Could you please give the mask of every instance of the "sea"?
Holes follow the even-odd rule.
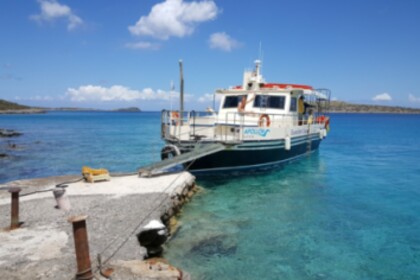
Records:
[[[202,189],[182,210],[177,231],[165,246],[164,256],[173,264],[189,272],[193,279],[420,279],[420,115],[374,114],[331,114],[331,131],[316,152],[267,172],[198,177],[196,182]],[[160,138],[160,112],[50,112],[37,115],[0,115],[0,127],[23,132],[22,136],[14,138],[0,138],[0,152],[9,155],[0,159],[0,184],[19,179],[81,173],[82,166],[102,167],[114,172],[134,172],[140,167],[159,160],[163,143]]]

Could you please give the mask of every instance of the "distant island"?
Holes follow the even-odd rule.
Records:
[[[49,111],[55,111],[78,112],[82,111],[86,112],[90,111],[99,112],[103,111],[120,112],[141,112],[141,109],[137,107],[133,107],[123,108],[111,110],[106,110],[90,108],[82,108],[68,107],[46,108],[32,107],[0,99],[0,114],[36,114],[45,113]]]
[[[46,111],[40,108],[36,108],[18,104],[0,99],[0,114],[30,114],[45,113]]]
[[[139,108],[135,107],[129,107],[127,108],[123,108],[114,110],[112,111],[119,112],[141,112],[141,110]]]
[[[365,105],[363,104],[354,104],[341,101],[331,101],[329,109],[331,113],[376,113],[399,114],[420,114],[420,109],[396,106]],[[45,113],[48,111],[100,111],[123,112],[141,112],[141,109],[136,107],[132,107],[110,110],[104,110],[88,108],[74,108],[70,107],[50,108],[40,108],[27,106],[3,100],[0,99],[0,114],[26,114]]]
[[[373,105],[355,104],[339,101],[331,101],[330,104],[330,109],[329,107],[331,113],[377,113],[400,114],[420,114],[420,109],[404,107],[396,106],[389,106]]]

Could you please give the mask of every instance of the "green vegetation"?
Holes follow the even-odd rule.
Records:
[[[330,112],[343,113],[392,113],[399,114],[397,113],[404,114],[420,114],[420,109],[411,108],[395,106],[388,106],[372,105],[356,104],[348,103],[340,101],[331,101],[330,106]]]
[[[31,109],[31,107],[22,105],[16,103],[10,102],[0,99],[0,110],[20,110]]]

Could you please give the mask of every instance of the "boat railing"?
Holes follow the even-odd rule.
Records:
[[[181,117],[180,111],[175,111],[163,110],[161,116],[161,137],[164,139],[176,141],[182,139],[197,140],[201,137],[209,137],[210,134],[213,134],[213,129],[217,114],[208,111],[204,112],[198,111],[184,111]]]
[[[300,126],[325,123],[325,112],[313,110],[311,117],[308,113],[301,117],[296,113],[237,112],[227,112],[223,114],[218,114],[215,112],[210,112],[194,111],[186,112],[181,116],[178,111],[169,111],[163,110],[161,118],[161,135],[163,139],[174,141],[186,140],[193,141],[199,141],[203,140],[227,142],[240,142],[244,140],[244,134],[245,128],[290,128],[296,126]]]

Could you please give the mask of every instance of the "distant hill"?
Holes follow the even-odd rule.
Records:
[[[7,101],[0,99],[0,110],[18,110],[31,109],[31,107],[22,105],[15,103]]]
[[[141,110],[137,107],[130,107],[126,108],[122,108],[114,110],[112,111],[121,112],[141,112]]]
[[[420,109],[404,107],[394,106],[367,105],[361,104],[355,104],[339,101],[331,101],[330,106],[330,112],[337,113],[384,113],[407,114],[420,114]]]
[[[46,111],[40,108],[35,108],[7,101],[0,99],[0,114],[30,114],[45,113]]]

